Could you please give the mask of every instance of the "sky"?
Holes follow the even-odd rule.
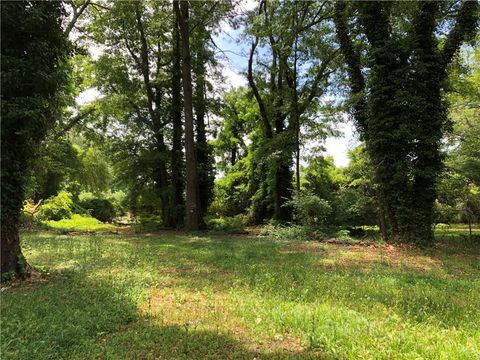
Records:
[[[220,24],[221,32],[213,37],[216,47],[215,54],[219,57],[225,82],[218,85],[225,89],[229,89],[247,85],[246,72],[248,57],[247,53],[249,44],[241,37],[242,29],[233,29],[226,21]],[[347,166],[349,161],[347,152],[358,144],[358,140],[353,123],[350,120],[337,125],[340,135],[337,137],[330,137],[326,139],[324,146],[326,150],[324,155],[332,155],[336,166]],[[78,95],[77,102],[80,106],[88,103],[101,96],[97,89],[90,88]],[[241,13],[255,8],[256,4],[255,0],[243,0],[237,11]],[[97,58],[103,52],[99,47],[91,46],[89,50],[93,58]]]

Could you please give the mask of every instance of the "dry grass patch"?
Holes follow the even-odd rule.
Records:
[[[330,267],[350,267],[354,266],[359,267],[363,270],[368,270],[373,265],[379,264],[394,268],[406,268],[410,270],[421,272],[427,272],[435,270],[440,270],[442,267],[442,261],[438,258],[426,254],[421,250],[417,248],[404,245],[393,244],[381,245],[383,244],[367,245],[356,245],[348,244],[344,245],[332,244],[326,244],[319,242],[304,242],[292,244],[287,247],[281,252],[287,254],[297,253],[308,254],[317,254],[321,256],[317,264],[321,266]]]
[[[191,291],[172,284],[168,287],[151,289],[149,298],[142,306],[140,310],[143,316],[156,319],[164,326],[180,326],[187,331],[206,331],[229,336],[241,343],[249,351],[261,353],[282,353],[286,355],[291,355],[305,351],[298,337],[288,333],[269,336],[253,331],[254,324],[249,325],[236,315],[234,311],[237,305],[230,295],[224,292],[213,292]]]

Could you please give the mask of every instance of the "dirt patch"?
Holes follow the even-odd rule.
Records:
[[[364,269],[379,264],[392,267],[405,267],[411,270],[418,271],[430,271],[442,268],[442,261],[437,258],[429,256],[416,247],[399,244],[389,244],[385,245],[377,244],[373,245],[357,244],[344,244],[317,242],[305,242],[293,244],[285,248],[282,252],[286,254],[295,253],[316,254],[323,255],[317,265],[324,267],[335,267],[340,266],[345,267],[358,266]]]

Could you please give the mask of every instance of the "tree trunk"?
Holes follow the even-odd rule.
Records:
[[[386,221],[385,217],[385,213],[382,207],[378,207],[379,215],[379,221],[380,231],[382,235],[383,240],[386,241],[388,240],[388,235]]]
[[[182,169],[184,168],[182,145],[182,131],[183,133],[181,103],[182,99],[181,94],[181,64],[180,59],[181,55],[180,46],[180,36],[178,28],[178,19],[175,19],[173,35],[173,43],[172,82],[172,96],[171,113],[173,130],[172,139],[171,166],[171,184],[172,188],[171,195],[171,223],[172,227],[176,227],[183,222],[184,210],[184,196],[183,194],[185,181]]]
[[[162,203],[162,222],[163,226],[167,227],[171,227],[171,217],[170,200],[168,188],[168,176],[167,169],[165,161],[162,159],[158,161],[157,170],[157,178],[158,188],[160,196]],[[158,136],[159,140],[158,141],[157,150],[162,157],[167,155],[167,150],[164,141],[163,136]]]
[[[175,0],[174,4],[180,28],[182,55],[182,74],[184,102],[185,130],[186,175],[186,230],[198,230],[201,224],[201,211],[198,179],[197,164],[195,150],[195,145],[194,132],[192,84],[191,69],[190,36],[189,25],[189,6],[187,1],[181,1]]]
[[[196,120],[196,150],[199,181],[201,211],[202,217],[206,215],[208,208],[213,196],[213,188],[214,180],[212,163],[213,165],[212,153],[206,137],[206,129],[205,122],[206,106],[205,91],[206,83],[205,78],[206,74],[205,65],[207,58],[205,44],[207,40],[205,34],[206,31],[203,25],[199,25],[196,30],[199,34],[200,40],[197,46],[196,52],[197,52],[194,65],[195,81],[194,107]]]
[[[284,137],[284,142],[280,144],[281,148],[277,149],[279,154],[275,161],[275,186],[274,190],[275,208],[275,219],[282,222],[291,221],[292,219],[292,210],[291,206],[287,205],[287,201],[291,199],[292,191],[292,173],[291,169],[292,163],[292,146],[294,141]],[[283,109],[284,103],[281,94],[284,86],[283,77],[284,66],[280,60],[277,84],[278,95],[275,104],[275,135],[277,138],[285,135],[286,128],[285,127],[285,117]]]
[[[24,277],[30,275],[30,268],[25,259],[21,251],[18,227],[18,220],[11,217],[2,217],[1,226],[1,264],[0,273],[3,280],[5,274],[10,273],[14,274],[16,276]]]

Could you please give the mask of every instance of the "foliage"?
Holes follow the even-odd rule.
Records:
[[[451,12],[454,2],[418,2],[410,4],[401,3],[369,2],[357,3],[337,2],[334,19],[340,47],[346,62],[350,80],[351,102],[357,125],[364,139],[375,168],[375,176],[379,187],[378,194],[382,212],[385,216],[391,236],[425,245],[433,243],[433,208],[436,195],[435,187],[442,164],[440,149],[442,139],[449,125],[443,96],[448,67],[461,44],[475,33],[478,17],[478,3],[466,1],[454,6],[453,16]],[[444,27],[447,34],[446,39],[440,39],[437,28]],[[348,16],[353,13],[358,13],[357,22],[350,22]]]
[[[288,240],[313,241],[317,241],[326,239],[327,235],[324,231],[324,229],[312,226],[296,225],[294,224],[290,225],[286,225],[279,224],[275,225],[265,225],[262,229],[260,235],[279,240]]]
[[[211,204],[209,212],[214,216],[219,217],[229,217],[244,213],[249,206],[251,199],[251,194],[249,190],[248,181],[249,181],[247,169],[245,168],[248,164],[246,159],[242,159],[230,168],[224,177],[216,180],[214,189],[215,195],[213,203]]]
[[[1,233],[2,243],[1,272],[19,271],[17,260],[22,258],[18,235],[19,218],[25,196],[25,189],[31,166],[36,158],[38,147],[59,116],[60,110],[67,97],[68,71],[67,58],[70,52],[70,47],[62,28],[63,13],[63,2],[22,2],[1,2],[2,20],[1,49],[1,86],[2,90],[1,103],[1,175]]]
[[[144,232],[155,231],[163,229],[162,219],[159,215],[151,214],[140,214],[135,218],[135,222],[133,225],[133,229],[137,232]]]
[[[110,224],[103,223],[97,219],[87,215],[76,214],[72,214],[71,218],[63,219],[58,221],[52,220],[43,221],[42,224],[52,229],[64,231],[109,231],[114,230],[117,228]]]
[[[245,220],[245,215],[237,215],[230,217],[226,216],[219,218],[212,218],[207,220],[207,226],[209,230],[227,233],[240,233],[244,232]]]
[[[294,214],[294,218],[299,224],[315,226],[324,225],[327,218],[332,211],[332,207],[328,201],[319,197],[311,192],[305,191],[295,192],[292,198],[288,203],[288,205],[292,206]]]
[[[41,207],[39,213],[39,219],[44,220],[52,220],[56,221],[64,219],[68,219],[72,217],[74,205],[72,198],[72,194],[64,191],[60,191],[57,195],[46,200]]]
[[[115,216],[115,209],[112,203],[108,199],[98,198],[90,198],[79,202],[79,205],[89,212],[91,216],[103,222],[111,222]]]
[[[479,110],[480,104],[480,68],[478,61],[480,54],[478,48],[479,38],[476,42],[477,46],[472,49],[464,49],[452,67],[450,76],[451,90],[446,96],[450,104],[450,116],[453,122],[453,130],[449,135],[445,150],[446,157],[444,170],[438,184],[438,198],[436,204],[438,222],[449,223],[462,221],[469,222],[478,222],[480,218],[480,161],[480,124],[478,120],[480,114]]]

